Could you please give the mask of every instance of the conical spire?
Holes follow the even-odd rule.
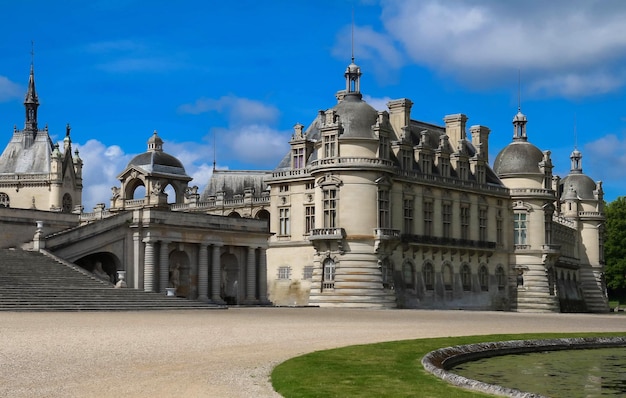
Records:
[[[35,87],[34,66],[31,61],[31,66],[28,87],[24,103],[26,112],[25,125],[25,130],[37,132],[37,111],[39,104],[38,98]]]

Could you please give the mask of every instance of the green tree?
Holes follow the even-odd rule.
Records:
[[[605,266],[605,274],[609,295],[613,299],[626,299],[626,197],[621,196],[604,207],[606,219],[604,240]]]

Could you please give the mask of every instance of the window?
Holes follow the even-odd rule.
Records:
[[[333,189],[324,190],[323,195],[324,228],[332,228],[336,227],[337,209],[337,191]]]
[[[390,228],[390,208],[389,195],[389,191],[385,189],[380,189],[378,192],[378,203],[379,217],[378,224],[379,228]]]
[[[303,168],[304,166],[304,148],[294,148],[292,151],[292,168],[297,169]]]
[[[463,290],[466,291],[471,291],[471,271],[470,267],[466,264],[463,264],[461,268],[460,273],[461,281]]]
[[[414,199],[404,199],[403,204],[404,226],[404,233],[409,234],[413,234],[413,219]]]
[[[502,212],[499,208],[497,211],[496,226],[496,244],[500,247],[503,243],[503,225]]]
[[[432,162],[429,155],[423,154],[422,154],[420,158],[420,164],[421,170],[423,174],[431,174],[432,172]]]
[[[282,192],[288,192],[289,190],[289,185],[280,185],[279,187],[279,191]]]
[[[314,267],[312,266],[305,266],[303,272],[303,279],[306,280],[311,280],[313,276],[313,271]]]
[[[450,177],[450,162],[448,158],[446,158],[442,157],[441,159],[440,157],[440,173],[442,177]]]
[[[312,205],[307,205],[309,206],[305,206],[305,234],[310,234],[311,230],[315,228],[315,207]]]
[[[73,201],[71,196],[68,192],[63,195],[62,202],[62,212],[66,213],[70,213],[72,211],[73,205]]]
[[[278,279],[285,280],[286,280],[290,279],[291,269],[289,266],[282,266],[278,268]]]
[[[382,279],[383,287],[387,289],[393,289],[394,285],[393,280],[393,265],[388,258],[387,258],[382,261],[381,266]]]
[[[403,277],[405,284],[406,288],[413,288],[414,286],[414,269],[413,264],[409,263],[411,262],[406,261],[403,265]]]
[[[309,182],[305,183],[305,190],[310,190],[314,189],[314,185],[316,185],[312,182]]]
[[[461,239],[469,239],[469,231],[470,215],[470,211],[469,207],[465,205],[461,207],[460,212],[460,219],[461,235]]]
[[[0,207],[10,207],[10,201],[9,197],[6,193],[0,192]]]
[[[327,258],[323,264],[323,271],[322,290],[330,289],[334,289],[335,275],[336,268],[335,263],[331,258]]]
[[[485,208],[480,208],[479,211],[479,240],[482,241],[487,241],[487,209]]]
[[[433,231],[433,224],[432,226],[433,218],[433,202],[429,200],[423,202],[423,211],[424,231],[424,235],[432,235]]]
[[[463,180],[467,180],[468,178],[468,166],[466,162],[462,161],[458,163],[458,174],[459,178]]]
[[[527,213],[514,213],[514,245],[526,245],[527,237]]]
[[[424,281],[426,291],[427,290],[434,290],[434,269],[432,264],[430,263],[425,263],[422,270],[422,274]]]
[[[486,180],[485,175],[485,170],[484,166],[480,165],[476,165],[475,172],[476,179],[479,184],[484,184]]]
[[[489,289],[489,276],[487,267],[483,265],[479,268],[478,275],[479,282],[481,290],[482,291],[488,291]]]
[[[411,152],[405,149],[401,149],[401,160],[402,168],[405,170],[412,170],[412,163],[413,159],[412,154]]]
[[[288,208],[283,208],[279,209],[279,235],[290,235],[290,209]]]
[[[389,139],[386,135],[382,134],[381,134],[379,138],[379,158],[384,159],[388,159],[389,155],[389,149],[390,145],[389,143]]]
[[[497,285],[499,290],[504,290],[506,286],[506,278],[504,270],[502,266],[498,266],[496,269],[495,273]]]
[[[324,135],[323,139],[324,149],[324,157],[327,158],[331,158],[337,156],[336,151],[336,135],[334,134],[330,134],[328,135]]]
[[[452,281],[453,279],[452,268],[450,264],[444,264],[443,268],[442,269],[442,274],[444,286],[444,289],[448,291],[452,290]]]
[[[444,238],[451,238],[452,234],[451,233],[452,211],[452,207],[450,203],[443,203],[442,208],[443,235]]]

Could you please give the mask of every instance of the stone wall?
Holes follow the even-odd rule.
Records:
[[[35,233],[37,221],[43,221],[43,234],[47,235],[77,226],[79,223],[79,216],[75,214],[69,214],[36,210],[32,210],[0,207],[0,248],[17,247],[32,241]]]

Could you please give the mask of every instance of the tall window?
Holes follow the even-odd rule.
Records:
[[[413,264],[408,261],[405,261],[403,265],[403,277],[405,284],[406,288],[413,288],[414,286],[415,275],[415,270]]]
[[[424,235],[433,235],[433,202],[429,200],[423,201],[423,211],[424,231]]]
[[[388,159],[389,155],[390,148],[389,139],[386,135],[382,134],[381,134],[379,138],[379,158],[384,159]]]
[[[405,170],[412,170],[412,165],[413,159],[412,152],[408,151],[409,150],[402,149],[401,152],[401,156],[402,168]]]
[[[498,266],[496,269],[495,273],[497,285],[499,290],[504,290],[506,286],[506,278],[504,270],[502,266]]]
[[[378,203],[379,217],[378,224],[379,228],[390,228],[390,210],[389,191],[385,189],[378,189]]]
[[[452,283],[453,279],[452,268],[450,264],[444,264],[442,269],[444,288],[446,290],[452,290]]]
[[[323,137],[324,149],[324,157],[327,158],[331,158],[337,156],[336,151],[336,135],[334,134],[330,134],[328,135],[324,135]]]
[[[458,170],[459,178],[463,180],[467,180],[468,178],[468,166],[466,162],[462,161],[458,163]]]
[[[440,158],[440,173],[442,177],[450,177],[450,162],[448,158],[447,157],[445,157]]]
[[[429,155],[423,153],[420,157],[420,164],[421,170],[423,174],[431,174],[432,172],[432,161]]]
[[[432,264],[430,263],[425,263],[422,269],[422,275],[424,282],[426,291],[427,290],[434,290],[434,269]]]
[[[388,258],[387,258],[382,261],[381,267],[383,288],[387,288],[392,289],[393,287],[393,264],[390,262]]]
[[[331,258],[327,258],[323,263],[323,271],[322,290],[329,289],[334,289],[335,275],[335,269],[336,271],[335,262]]]
[[[71,195],[69,193],[65,193],[62,199],[62,211],[65,213],[69,213],[72,211],[73,207],[73,203]]]
[[[292,168],[297,169],[303,168],[304,166],[304,148],[294,148],[293,151],[293,161]]]
[[[323,190],[323,200],[324,222],[324,228],[332,228],[336,227],[337,211],[337,191],[334,189]]]
[[[460,270],[460,274],[462,286],[464,291],[470,291],[471,289],[471,271],[470,267],[466,264],[463,264]]]
[[[479,211],[479,240],[482,241],[487,241],[487,209],[485,208],[480,208]]]
[[[409,234],[413,234],[413,223],[414,199],[404,199],[403,202],[404,229],[404,233]]]
[[[475,172],[476,179],[478,183],[483,184],[484,184],[486,180],[485,175],[485,170],[484,166],[480,165],[476,165]]]
[[[279,211],[279,235],[290,235],[290,213],[289,208],[280,208]]]
[[[514,245],[526,245],[527,239],[527,213],[514,213]]]
[[[460,209],[460,219],[461,235],[461,239],[469,239],[469,232],[470,214],[470,210],[468,206],[462,205]]]
[[[503,239],[504,233],[503,227],[502,210],[500,209],[497,210],[496,227],[496,243],[499,247],[503,244],[504,238]]]
[[[305,233],[307,234],[311,232],[311,230],[315,228],[315,206],[311,205],[307,205],[309,206],[305,206]]]
[[[488,291],[489,289],[489,277],[488,270],[486,266],[482,265],[479,269],[478,273],[478,277],[481,290],[482,291]]]
[[[451,238],[452,234],[451,233],[452,211],[452,207],[450,203],[443,203],[442,208],[443,235],[444,238]]]

